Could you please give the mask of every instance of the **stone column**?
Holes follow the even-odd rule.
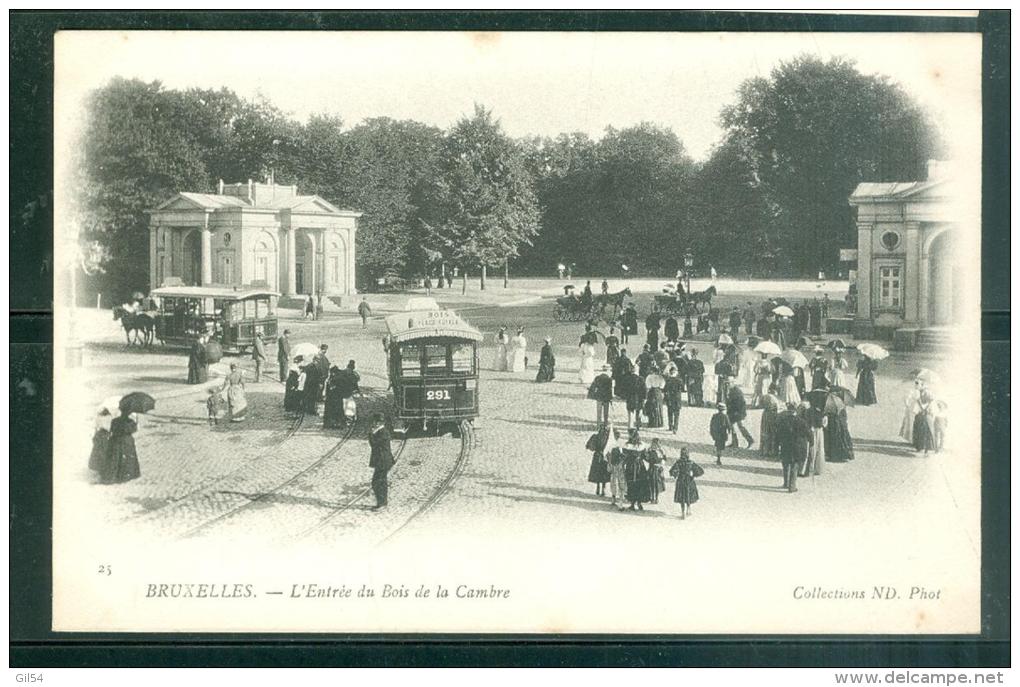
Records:
[[[286,254],[287,266],[286,271],[287,275],[286,286],[284,292],[285,295],[292,296],[296,294],[296,231],[294,227],[287,227],[286,232]]]
[[[316,265],[318,254],[318,247],[315,234],[310,232],[308,234],[308,240],[310,244],[310,251],[311,259],[305,261],[306,266],[310,272],[309,278],[310,290],[310,294],[314,296],[318,293],[317,282],[317,274]]]
[[[922,287],[921,261],[922,241],[920,223],[915,221],[907,221],[905,225],[906,230],[904,274],[901,275],[903,292],[904,318],[904,324],[915,327],[922,319],[919,304]]]
[[[208,225],[209,217],[206,213],[204,226],[201,231],[201,285],[205,286],[211,284],[213,280],[212,263],[211,232]]]
[[[154,223],[150,222],[149,233],[149,242],[150,287],[150,291],[160,286],[158,282],[158,226]]]
[[[857,225],[858,233],[857,304],[857,311],[854,317],[853,330],[854,336],[860,338],[868,338],[872,336],[871,307],[873,285],[871,271],[873,231],[874,224],[859,222]]]

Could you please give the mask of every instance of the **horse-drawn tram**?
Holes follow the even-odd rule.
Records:
[[[206,333],[219,342],[224,351],[243,353],[253,345],[256,331],[268,342],[276,337],[278,326],[276,307],[279,294],[265,289],[227,286],[182,286],[156,288],[149,294],[156,302],[156,338],[166,345],[190,345],[201,333]]]
[[[388,370],[394,393],[394,404],[397,417],[405,421],[420,421],[424,424],[450,422],[471,421],[478,416],[479,407],[478,388],[478,344],[483,338],[481,333],[451,310],[431,310],[409,312],[387,317],[386,322],[390,338]]]

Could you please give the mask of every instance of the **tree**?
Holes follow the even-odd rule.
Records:
[[[743,154],[748,168],[777,210],[777,219],[784,230],[777,248],[802,275],[836,265],[839,248],[854,244],[853,215],[846,200],[858,183],[865,181],[911,181],[925,178],[925,161],[936,156],[940,148],[936,132],[916,103],[886,77],[861,74],[852,61],[837,57],[826,61],[813,57],[801,57],[775,68],[768,78],[753,78],[741,84],[737,102],[722,112],[722,123]]]
[[[178,190],[210,188],[212,181],[205,159],[204,136],[212,136],[207,127],[198,126],[199,122],[180,119],[181,109],[193,104],[196,94],[180,94],[164,91],[159,82],[146,83],[118,78],[92,94],[89,103],[89,115],[74,171],[74,192],[82,240],[92,245],[109,265],[107,276],[97,286],[109,288],[121,293],[143,288],[148,282],[148,221],[144,211],[156,206]]]
[[[446,136],[437,177],[425,193],[426,205],[421,218],[426,246],[441,251],[446,258],[460,264],[462,268],[481,267],[481,286],[485,288],[485,268],[517,257],[522,246],[530,244],[538,229],[540,215],[521,148],[503,132],[490,111],[476,104],[473,117],[461,119]]]

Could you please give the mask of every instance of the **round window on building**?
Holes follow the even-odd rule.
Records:
[[[893,231],[887,231],[882,235],[881,240],[882,243],[885,248],[890,251],[894,250],[900,245],[900,237],[898,233]]]

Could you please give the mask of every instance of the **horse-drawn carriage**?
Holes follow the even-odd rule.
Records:
[[[278,293],[258,288],[226,286],[181,286],[154,288],[149,297],[150,307],[136,313],[119,306],[114,309],[114,318],[121,321],[129,344],[133,342],[142,345],[150,345],[155,339],[168,346],[188,346],[201,335],[206,334],[219,343],[224,351],[243,353],[253,345],[256,331],[268,342],[277,336],[278,324],[276,309]]]
[[[562,321],[583,321],[596,319],[613,320],[623,307],[624,299],[632,295],[629,287],[618,292],[609,294],[601,294],[587,298],[577,296],[572,293],[556,299],[556,307],[554,313],[555,319]],[[607,310],[611,310],[611,314],[607,315]]]
[[[711,300],[716,294],[715,286],[709,286],[705,291],[695,292],[685,292],[677,291],[669,287],[665,288],[662,295],[656,295],[654,299],[656,311],[674,315],[689,315],[700,313],[702,304],[711,307]]]

